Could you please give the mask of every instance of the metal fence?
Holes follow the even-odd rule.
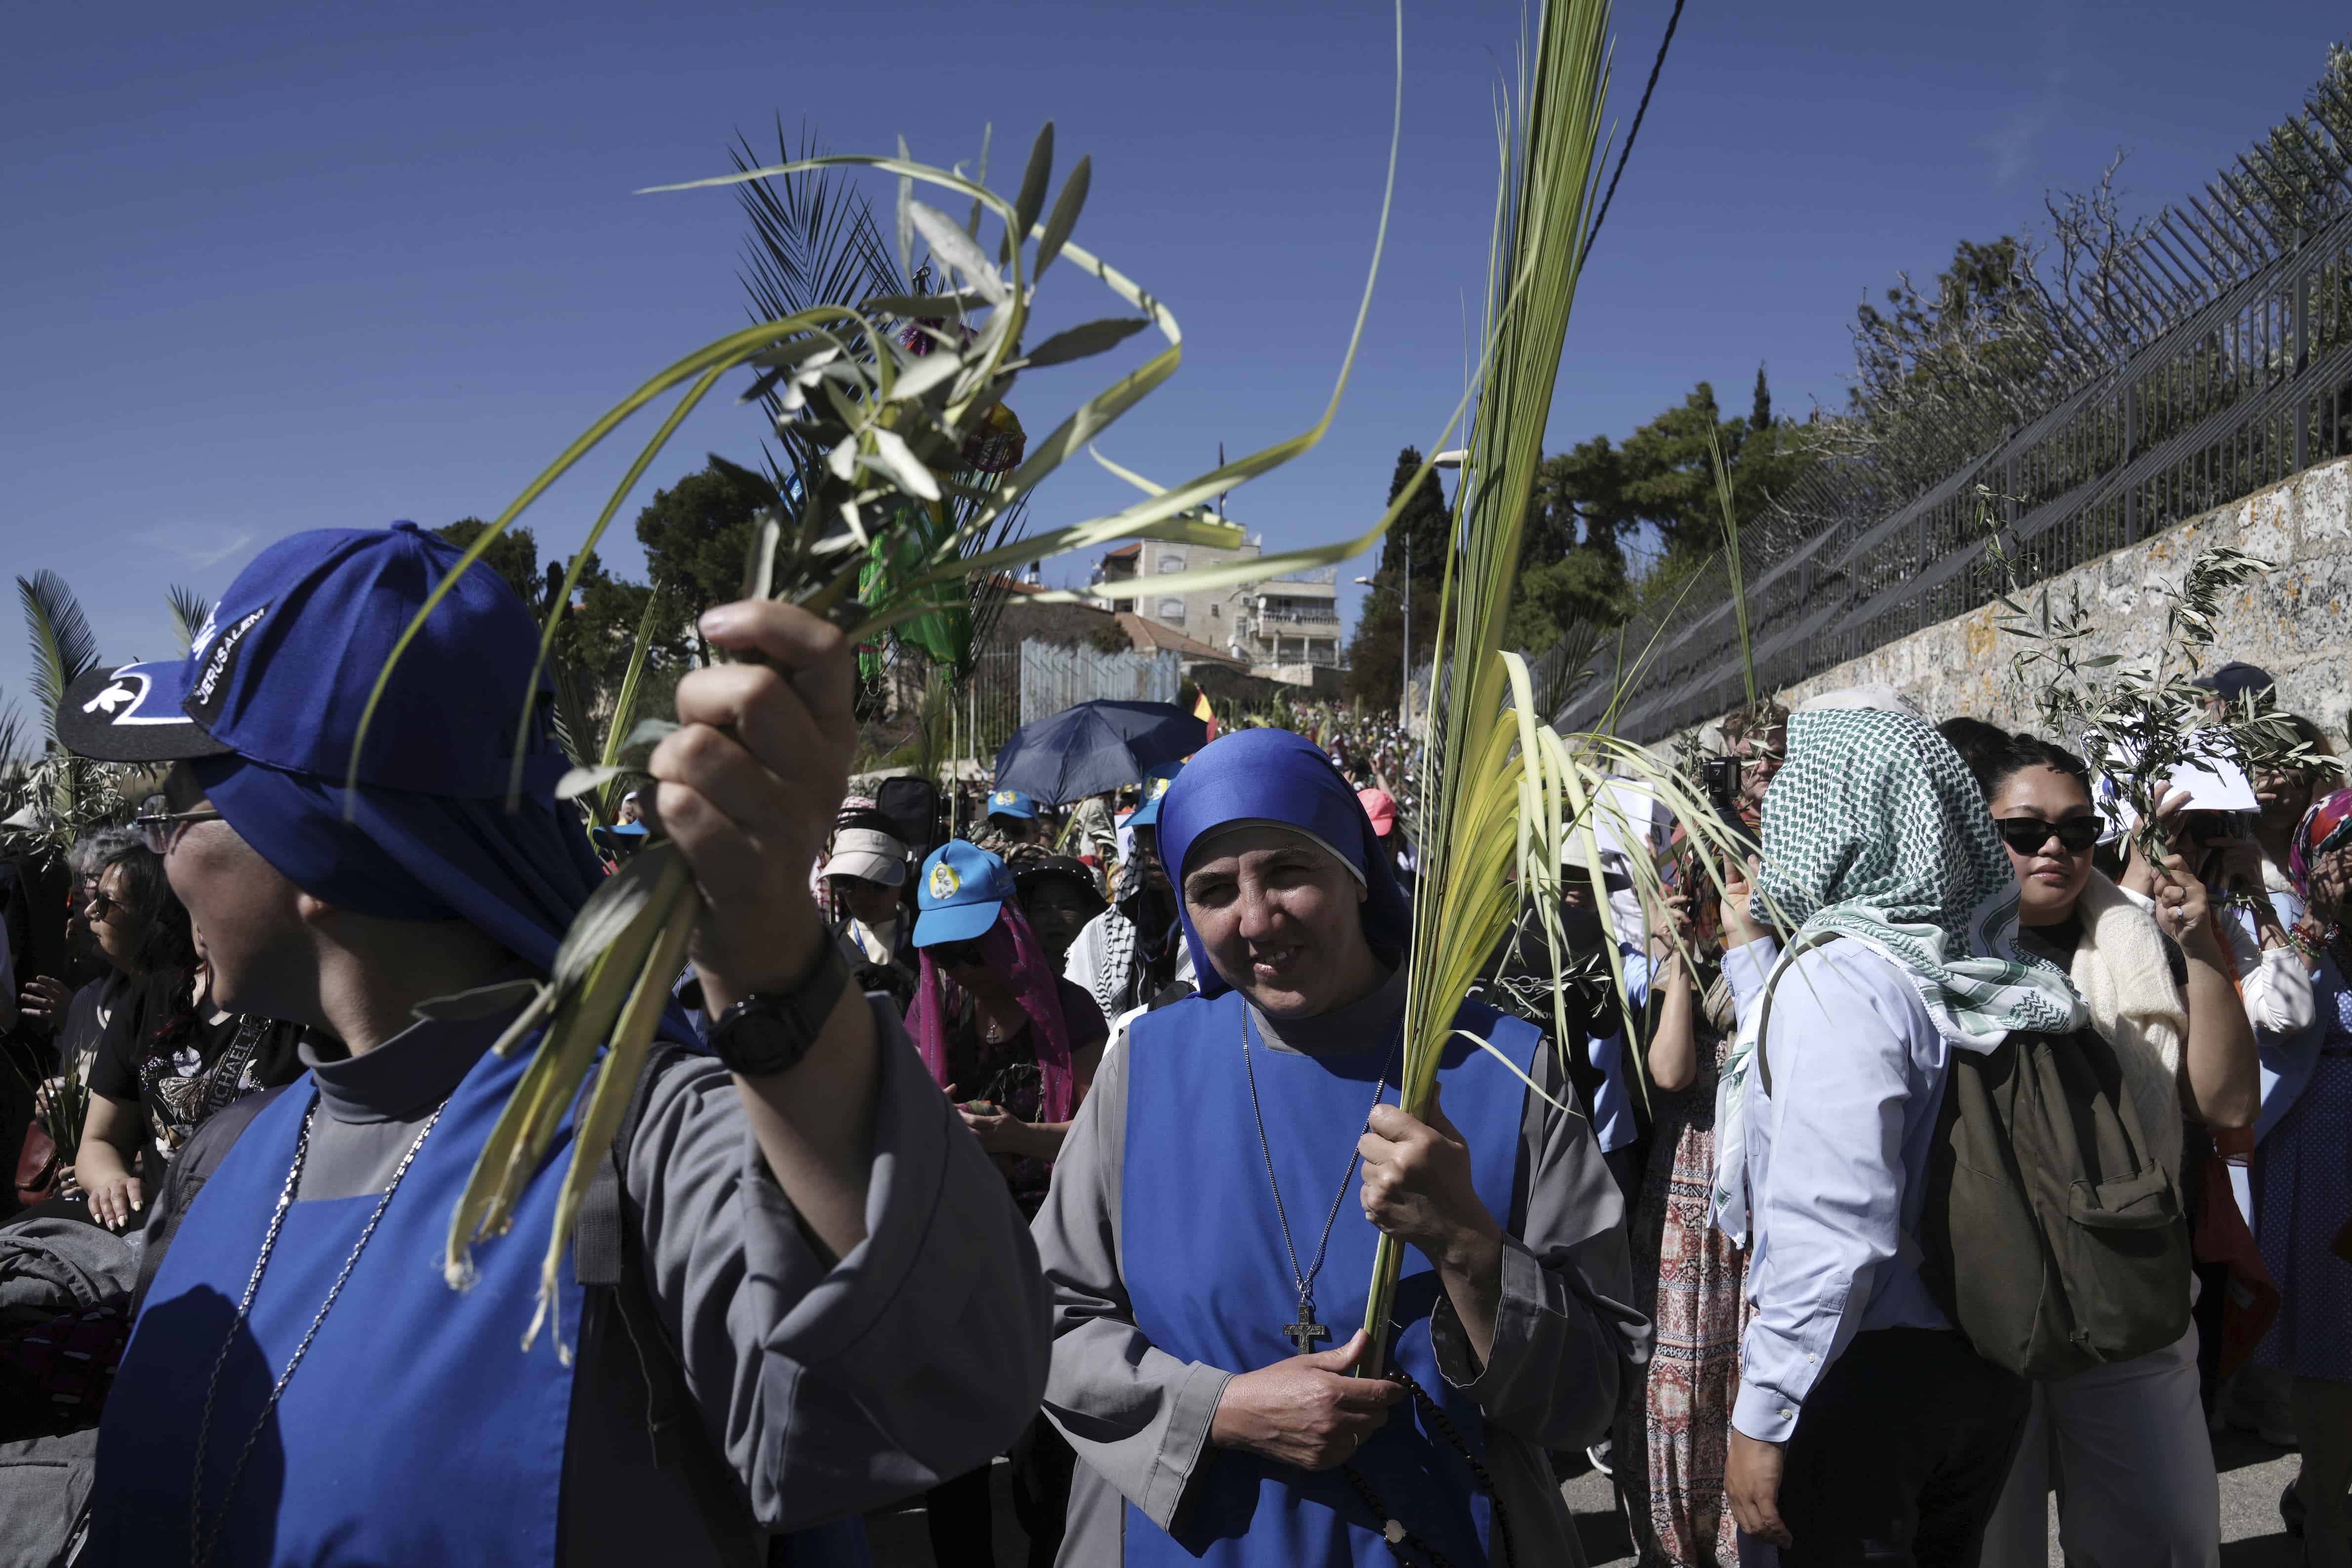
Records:
[[[1174,651],[1105,653],[1084,647],[1054,645],[1032,639],[1021,643],[1021,723],[1025,727],[1084,702],[1100,700],[1176,702],[1181,676],[1181,661]]]
[[[953,729],[956,750],[987,766],[1017,728],[1084,701],[1105,699],[1176,702],[1181,679],[1181,662],[1172,650],[1156,653],[1107,653],[1027,639],[1017,644],[999,641],[984,645],[975,654],[973,673],[958,695]]]
[[[1906,465],[1861,459],[1827,463],[1745,532],[1748,615],[1759,690],[1777,689],[1988,602],[2003,589],[1986,556],[1988,496],[2019,572],[2030,582],[2058,574],[2352,449],[2352,158],[2326,128],[2352,122],[2352,103],[2344,114],[2288,123],[2309,154],[2284,173],[2281,133],[2247,153],[2198,199],[2160,214],[2114,273],[2135,329],[2105,333],[2112,351],[2072,370],[2073,386],[1993,449],[1963,462],[1921,493],[1902,495],[1886,479]],[[1596,662],[1597,677],[1559,710],[1562,728],[1599,722],[1623,668],[1639,694],[1617,716],[1620,734],[1648,742],[1721,715],[1745,700],[1736,619],[1719,567],[1672,605],[1630,624]],[[2091,340],[2102,337],[2100,321],[2076,320]],[[2291,219],[2280,191],[2295,175]]]

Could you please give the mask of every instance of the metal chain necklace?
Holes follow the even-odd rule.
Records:
[[[236,1486],[288,1385],[335,1302],[421,1147],[447,1107],[446,1099],[428,1117],[397,1166],[389,1183],[318,1311],[278,1375],[234,1464],[210,1531],[203,1525],[203,1481],[206,1448],[221,1380],[240,1331],[244,1328],[303,1171],[320,1101],[315,1090],[305,1116],[288,1177],[280,1193],[251,1275],[210,1376],[195,1447],[190,1503],[191,1568],[205,1568],[218,1544]]]
[[[1293,1343],[1297,1354],[1312,1354],[1316,1341],[1333,1337],[1328,1328],[1316,1321],[1312,1285],[1323,1266],[1332,1229],[1361,1157],[1360,1150],[1354,1150],[1326,1220],[1311,1267],[1302,1272],[1275,1172],[1255,1080],[1250,1044],[1249,1008],[1244,1002],[1242,1014],[1242,1047],[1255,1124],[1298,1298],[1298,1319],[1282,1329],[1283,1335]],[[1372,1109],[1379,1105],[1385,1092],[1388,1067],[1385,1063],[1372,1097]],[[1395,1061],[1393,1046],[1388,1062]]]
[[[1311,1354],[1315,1340],[1333,1337],[1328,1328],[1314,1320],[1312,1285],[1322,1266],[1334,1223],[1361,1156],[1354,1152],[1327,1218],[1311,1269],[1301,1272],[1275,1172],[1255,1082],[1250,1044],[1249,1010],[1244,1003],[1242,1018],[1243,1055],[1261,1148],[1299,1299],[1298,1321],[1283,1329],[1300,1354]],[[1419,1408],[1424,1423],[1444,1435],[1488,1496],[1498,1553],[1496,1563],[1517,1565],[1517,1560],[1504,1504],[1486,1469],[1441,1406],[1401,1367],[1392,1366],[1385,1376],[1407,1389]],[[1424,1554],[1433,1568],[1454,1568],[1451,1559],[1393,1516],[1368,1479],[1352,1462],[1341,1465],[1342,1473],[1379,1522],[1380,1537],[1399,1564],[1411,1568],[1407,1546]],[[1382,1102],[1389,1068],[1396,1061],[1393,1046],[1374,1091],[1372,1109]]]

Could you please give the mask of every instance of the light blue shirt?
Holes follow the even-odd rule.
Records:
[[[1773,987],[1767,1032],[1771,1086],[1754,1074],[1747,1101],[1747,1166],[1753,1212],[1753,1249],[1746,1289],[1755,1312],[1743,1341],[1742,1378],[1731,1425],[1753,1439],[1785,1443],[1819,1378],[1861,1332],[1901,1326],[1948,1327],[1919,1277],[1917,1236],[1928,1158],[1951,1051],[1906,975],[1889,959],[1854,941],[1840,940],[1799,955]],[[1759,984],[1753,960],[1727,967],[1736,989]]]

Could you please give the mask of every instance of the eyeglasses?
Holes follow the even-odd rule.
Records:
[[[2103,828],[2099,818],[2088,814],[2053,824],[2028,815],[1996,820],[1997,831],[2010,850],[2021,855],[2038,852],[2054,836],[2064,852],[2073,855],[2086,852],[2097,842]]]
[[[132,818],[131,827],[140,833],[142,841],[151,852],[160,856],[167,854],[180,827],[202,821],[223,820],[221,813],[209,808],[183,811],[143,814]]]
[[[933,945],[929,950],[935,964],[947,967],[982,967],[986,960],[985,949],[982,941],[975,938]]]
[[[89,913],[89,919],[94,924],[107,923],[116,912],[130,913],[131,906],[124,901],[94,889],[85,901]]]

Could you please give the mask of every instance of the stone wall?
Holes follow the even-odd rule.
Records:
[[[2067,602],[2078,584],[2097,624],[2093,652],[2150,655],[2164,626],[2160,585],[2178,582],[2195,554],[2210,544],[2227,543],[2273,562],[2276,569],[2225,601],[2211,663],[2244,660],[2276,677],[2284,706],[2312,718],[2341,742],[2352,700],[2352,458],[2318,467],[2049,580],[2053,607]],[[2010,675],[2012,656],[2028,644],[1999,629],[1990,606],[1925,630],[1801,683],[1782,695],[1789,705],[1819,693],[1864,683],[1888,683],[1918,703],[1936,719],[1967,714],[2011,727],[2032,727],[2032,715],[2019,704]]]

